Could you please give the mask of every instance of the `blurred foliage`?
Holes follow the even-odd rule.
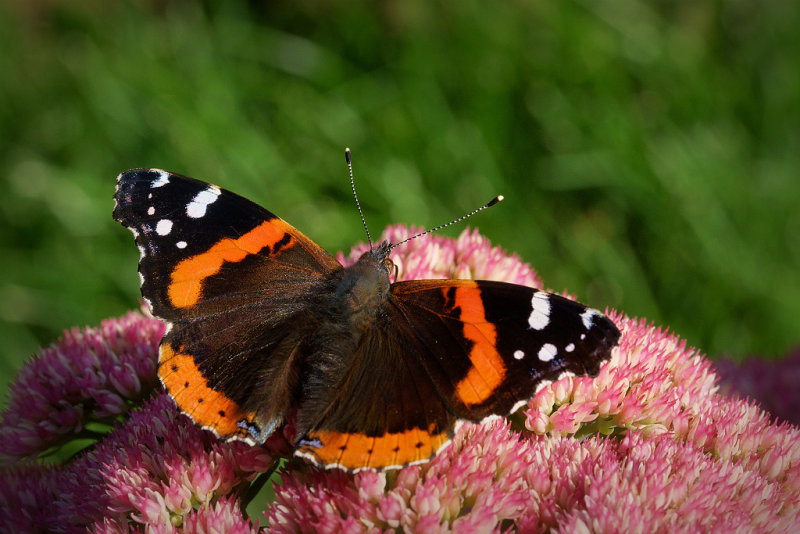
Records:
[[[629,0],[557,2],[435,2],[419,0],[337,3],[321,0],[289,2],[50,2],[0,4],[0,181],[0,336],[0,373],[4,384],[36,347],[51,342],[63,328],[94,323],[138,305],[137,251],[130,234],[111,219],[114,177],[131,167],[158,167],[212,181],[263,204],[333,252],[364,239],[347,181],[342,149],[351,146],[361,201],[374,234],[388,223],[405,222],[429,227],[460,215],[502,192],[507,201],[469,221],[496,243],[517,252],[538,270],[549,288],[568,290],[597,307],[612,306],[668,326],[709,354],[781,354],[800,339],[800,64],[800,3],[737,0],[682,3]],[[456,236],[464,227],[444,231]]]

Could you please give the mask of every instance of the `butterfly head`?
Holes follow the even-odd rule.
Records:
[[[390,245],[387,241],[364,253],[355,264],[345,268],[342,272],[336,292],[337,298],[345,300],[353,313],[365,312],[369,313],[377,307],[388,297],[390,285],[390,275],[394,268],[394,264],[389,257]]]
[[[373,264],[376,268],[380,268],[385,271],[387,275],[391,274],[395,268],[395,265],[389,256],[389,254],[394,245],[387,241],[383,241],[376,247],[364,253],[358,261]]]

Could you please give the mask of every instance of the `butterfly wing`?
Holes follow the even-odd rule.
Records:
[[[303,400],[298,413],[298,428],[300,435],[295,454],[321,466],[350,470],[396,468],[429,460],[450,441],[456,419],[435,387],[420,360],[424,357],[407,323],[393,310],[384,324],[368,331],[352,357],[342,358],[338,355],[314,354],[314,361],[347,361],[346,366],[338,375],[340,379],[327,384],[309,375],[304,390]],[[331,366],[323,364],[322,368],[330,370]],[[328,370],[328,379],[335,375]]]
[[[568,299],[526,287],[498,282],[478,281],[427,280],[393,283],[392,296],[385,305],[385,320],[376,324],[365,336],[338,385],[327,398],[327,410],[315,407],[308,412],[321,414],[316,421],[307,422],[310,429],[298,442],[297,454],[317,464],[355,470],[366,468],[390,468],[427,460],[448,443],[458,419],[478,421],[490,415],[508,415],[529,400],[543,383],[557,379],[563,373],[596,375],[602,362],[608,358],[620,335],[614,324],[600,313]]]
[[[492,281],[429,281],[398,282],[391,287],[411,326],[417,342],[426,351],[422,362],[428,374],[453,411],[461,418],[476,422],[490,415],[507,415],[525,404],[546,381],[556,380],[564,373],[595,376],[603,362],[609,359],[621,333],[615,325],[601,313],[572,300],[524,286]],[[422,329],[421,324],[437,326]]]
[[[155,315],[168,321],[213,315],[230,308],[244,305],[288,291],[301,291],[316,278],[341,266],[331,255],[297,230],[267,210],[238,195],[204,182],[164,171],[141,169],[124,172],[118,177],[114,218],[132,231],[141,254],[139,265],[143,294],[148,300]]]
[[[118,177],[114,218],[132,231],[141,254],[139,265],[142,293],[155,315],[171,324],[160,346],[159,377],[180,408],[197,422],[224,437],[235,437],[254,442],[263,442],[281,420],[292,401],[292,388],[297,384],[298,348],[307,331],[296,325],[314,326],[301,320],[308,313],[309,297],[316,292],[329,272],[342,268],[336,260],[304,235],[267,210],[235,194],[204,182],[159,170],[129,170]]]

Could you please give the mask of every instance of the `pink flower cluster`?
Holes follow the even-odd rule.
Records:
[[[796,349],[783,358],[772,360],[761,358],[751,358],[740,363],[727,359],[714,360],[714,371],[720,378],[720,391],[727,395],[753,398],[764,408],[778,419],[800,426],[800,397],[798,393],[800,382],[800,349]]]
[[[99,328],[74,329],[65,333],[59,342],[41,352],[23,367],[10,389],[7,408],[3,414],[0,426],[0,459],[11,460],[42,452],[64,440],[72,439],[84,431],[88,422],[105,422],[127,411],[131,405],[149,395],[156,383],[156,367],[158,343],[164,332],[164,323],[132,312],[121,318],[103,321]]]
[[[770,415],[751,402],[719,396],[710,362],[697,354],[678,338],[638,320],[612,312],[611,316],[622,332],[620,343],[611,360],[595,379],[570,377],[563,379],[540,391],[528,405],[526,427],[539,434],[563,435],[577,433],[582,425],[602,433],[636,432],[646,437],[669,435],[722,460],[736,463],[739,467],[755,471],[791,490],[794,500],[800,496],[800,430],[788,424],[771,424]]]
[[[197,427],[177,410],[167,395],[161,392],[132,413],[124,425],[107,435],[94,449],[63,465],[45,467],[31,462],[0,471],[0,529],[4,532],[33,532],[45,526],[50,530],[65,532],[91,531],[113,533],[130,532],[130,523],[149,526],[148,532],[175,532],[178,526],[186,532],[256,532],[258,527],[242,516],[239,494],[248,488],[254,477],[269,470],[275,460],[266,448],[249,447],[241,442],[222,442]]]
[[[777,422],[753,403],[719,395],[710,361],[664,330],[613,311],[609,315],[623,333],[618,348],[596,378],[568,377],[544,386],[522,411],[518,428],[499,418],[459,426],[452,444],[429,463],[386,473],[325,471],[296,460],[285,465],[263,518],[273,532],[522,532],[654,532],[683,531],[800,532],[800,429]],[[263,449],[219,441],[181,416],[164,392],[155,394],[86,452],[64,463],[47,465],[32,460],[0,468],[0,531],[54,530],[64,532],[257,532],[260,524],[242,514],[253,479],[270,470],[289,447],[284,435],[276,435]],[[0,449],[7,460],[32,456],[79,432],[87,420],[118,413],[145,396],[154,382],[154,368],[161,324],[134,314],[93,329],[71,333],[24,368],[12,389],[0,429]],[[417,239],[392,250],[400,279],[447,277],[489,278],[542,287],[534,272],[514,256],[507,255],[476,232],[467,230],[456,240],[433,235]],[[396,242],[412,234],[413,228],[389,227],[383,237]],[[365,247],[357,247],[346,260],[353,261]]]
[[[663,532],[678,531],[797,532],[797,502],[782,484],[751,469],[745,469],[733,462],[721,460],[668,434],[649,436],[631,431],[619,440],[593,436],[586,439],[546,436],[524,436],[510,430],[506,422],[496,420],[478,425],[463,425],[452,444],[426,468],[414,465],[391,475],[366,471],[350,478],[338,472],[286,473],[268,514],[272,532],[393,532],[398,531],[426,533],[454,532],[463,533],[501,532],[512,526],[519,532]]]

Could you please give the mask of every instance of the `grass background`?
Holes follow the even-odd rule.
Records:
[[[137,251],[130,234],[110,218],[115,176],[129,167],[159,167],[211,181],[251,198],[289,221],[332,252],[364,239],[347,181],[342,149],[352,147],[361,202],[374,235],[389,223],[404,222],[430,227],[460,215],[502,192],[507,201],[469,221],[492,240],[531,262],[551,289],[567,289],[596,307],[612,306],[668,326],[709,355],[781,355],[800,340],[800,6],[797,2],[707,1],[687,3],[637,1],[501,2],[402,0],[379,2],[115,2],[109,1],[0,2],[0,385],[7,384],[26,357],[70,326],[92,325],[138,305]],[[443,231],[457,236],[462,226]]]

